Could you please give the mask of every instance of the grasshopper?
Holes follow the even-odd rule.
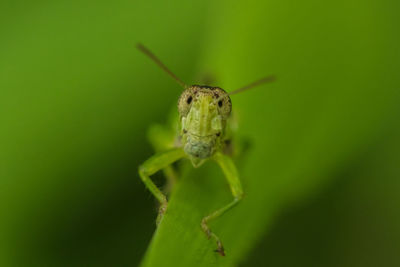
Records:
[[[228,93],[223,88],[200,85],[196,85],[188,86],[172,72],[147,48],[141,44],[137,44],[138,49],[153,61],[179,84],[184,89],[178,101],[178,109],[180,119],[178,137],[175,147],[164,151],[159,151],[161,146],[155,147],[158,152],[139,166],[139,174],[141,179],[160,204],[159,211],[156,222],[159,224],[167,209],[167,197],[154,183],[149,177],[162,169],[166,177],[172,184],[176,176],[172,167],[173,163],[183,158],[188,158],[196,169],[209,159],[214,160],[221,168],[227,180],[233,196],[233,200],[228,204],[204,217],[201,222],[200,226],[209,239],[213,238],[217,245],[216,252],[225,257],[224,248],[220,239],[208,226],[209,222],[217,218],[235,206],[243,198],[243,191],[238,172],[228,152],[230,143],[230,137],[227,133],[227,125],[231,113],[232,107],[230,96],[244,91],[265,83],[274,81],[275,77],[271,75],[263,78],[241,88]],[[162,137],[154,143],[159,143],[164,142],[165,137]]]

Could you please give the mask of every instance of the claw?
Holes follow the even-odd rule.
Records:
[[[225,252],[223,247],[222,246],[217,249],[213,251],[216,252],[220,254],[221,256],[225,256]]]
[[[214,251],[217,252],[222,256],[225,256],[225,251],[223,246],[221,242],[221,241],[218,240],[217,243],[218,248]]]
[[[156,225],[158,226],[160,224],[161,220],[167,209],[167,202],[163,203],[162,203],[159,209],[159,211],[156,221]]]

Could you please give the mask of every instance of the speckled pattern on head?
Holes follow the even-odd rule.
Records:
[[[185,151],[190,157],[194,165],[200,160],[211,157],[218,148],[222,145],[221,141],[224,135],[226,122],[231,112],[231,102],[230,98],[224,90],[218,87],[193,85],[185,90],[181,95],[178,102],[178,107],[180,115],[182,143]]]

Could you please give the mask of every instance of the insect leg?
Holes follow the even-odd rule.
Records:
[[[174,148],[175,144],[176,133],[175,129],[170,128],[159,124],[153,124],[149,129],[147,134],[149,141],[156,152],[157,153],[168,150]],[[162,171],[167,180],[166,184],[162,191],[167,195],[171,192],[175,185],[177,181],[177,174],[175,170],[172,165],[167,165]]]
[[[219,152],[214,155],[213,159],[216,161],[223,171],[230,187],[234,200],[228,204],[221,208],[215,211],[202,219],[201,225],[202,229],[210,239],[212,237],[216,242],[218,247],[216,251],[224,257],[225,253],[222,243],[217,235],[214,234],[210,229],[208,225],[210,221],[219,217],[236,205],[243,197],[243,192],[238,173],[236,168],[231,158]]]
[[[185,154],[182,148],[177,148],[165,152],[159,153],[151,157],[147,160],[141,165],[139,167],[139,174],[142,180],[145,185],[160,203],[159,214],[157,218],[157,225],[159,224],[161,219],[167,208],[167,198],[153,182],[150,178],[151,175],[164,168],[168,166],[174,162],[184,157]]]

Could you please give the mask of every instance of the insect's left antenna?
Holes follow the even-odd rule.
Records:
[[[160,59],[156,56],[146,47],[140,43],[137,43],[136,47],[143,53],[149,57],[152,60],[162,69],[174,79],[179,84],[184,88],[187,88],[187,85],[180,79],[170,70],[162,63]]]

